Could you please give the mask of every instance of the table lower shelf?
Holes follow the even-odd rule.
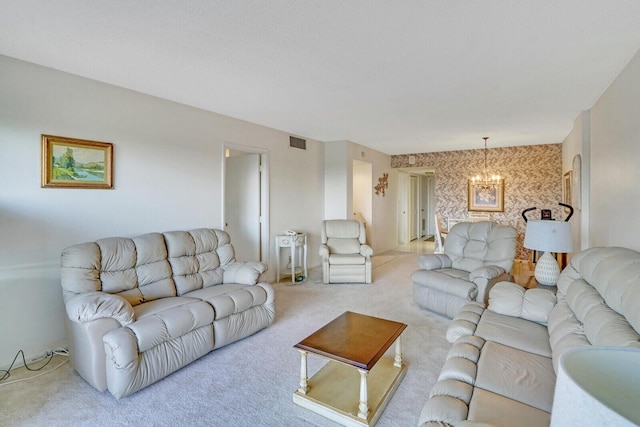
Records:
[[[404,363],[401,368],[394,367],[394,360],[382,357],[367,375],[367,383],[369,414],[366,420],[357,416],[360,396],[360,374],[356,368],[331,360],[313,376],[308,381],[309,390],[305,395],[296,390],[293,395],[293,402],[325,417],[346,426],[362,426],[371,427],[376,423],[406,373],[406,367]]]

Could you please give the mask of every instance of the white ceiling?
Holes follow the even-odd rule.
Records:
[[[590,108],[640,48],[640,1],[634,0],[349,0],[135,0],[0,0],[0,54],[13,57],[322,141],[348,140],[391,154],[483,148],[482,136],[489,136],[489,147],[562,142],[580,112]]]

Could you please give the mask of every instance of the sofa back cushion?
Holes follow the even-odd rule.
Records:
[[[222,283],[224,266],[235,260],[234,250],[230,243],[230,236],[225,231],[210,229],[199,229],[188,231],[178,231],[162,233],[151,233],[131,238],[108,238],[72,246],[63,251],[62,258],[61,281],[65,299],[75,294],[96,291],[100,291],[118,295],[124,298],[133,306],[156,299],[179,295],[197,289]]]
[[[573,348],[586,345],[605,346],[640,347],[640,269],[640,253],[626,248],[598,247],[588,249],[575,255],[561,274],[557,284],[558,303],[550,315],[548,326],[556,369],[561,354]]]
[[[360,222],[356,220],[326,220],[322,222],[321,237],[321,243],[326,244],[329,248],[330,253],[335,254],[359,254],[361,245],[366,243],[366,235],[364,225]]]
[[[502,267],[507,272],[511,270],[516,253],[516,232],[513,226],[501,225],[488,221],[468,222],[459,223],[452,227],[445,240],[444,251],[452,261],[453,268],[470,272],[487,265],[496,265]]]

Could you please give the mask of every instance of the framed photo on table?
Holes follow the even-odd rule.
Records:
[[[499,185],[495,186],[488,186],[474,185],[471,180],[468,180],[468,211],[487,212],[504,212],[504,179],[500,179]]]
[[[41,188],[72,188],[113,189],[112,165],[113,161],[113,144],[109,143],[48,135],[42,135],[41,142]]]

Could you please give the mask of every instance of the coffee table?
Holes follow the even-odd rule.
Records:
[[[346,426],[374,426],[406,372],[406,364],[402,364],[401,349],[401,335],[407,325],[402,323],[347,311],[294,346],[301,353],[300,385],[293,395],[293,402]],[[330,360],[316,374],[308,379],[307,366],[307,358],[308,352]],[[395,358],[383,357],[385,353],[395,342]]]

